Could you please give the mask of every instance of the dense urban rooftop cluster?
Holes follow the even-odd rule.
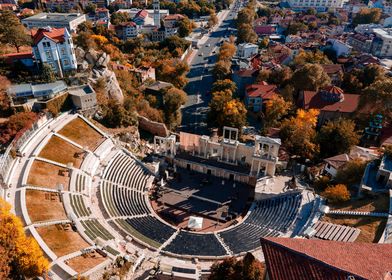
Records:
[[[307,279],[392,279],[392,2],[387,0],[295,0],[280,1],[242,0],[107,0],[51,0],[29,1],[0,0],[0,254],[0,279],[16,279],[42,277],[46,279],[252,279],[294,280]]]

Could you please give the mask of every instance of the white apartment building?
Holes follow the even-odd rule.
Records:
[[[250,43],[242,43],[237,46],[237,55],[238,57],[246,59],[251,57],[258,53],[259,48],[258,45]]]
[[[77,63],[71,35],[66,28],[57,29],[48,27],[49,28],[41,28],[37,30],[32,30],[32,35],[33,45],[32,45],[35,62],[40,65],[44,63],[49,64],[56,73],[62,78],[65,71],[77,70]]]
[[[375,37],[373,41],[372,51],[373,55],[374,55],[378,57],[392,57],[392,28],[377,28],[373,30]]]
[[[22,19],[22,23],[29,29],[35,29],[48,27],[57,28],[67,28],[70,33],[76,32],[78,25],[86,21],[86,15],[79,13],[40,13],[27,18]]]
[[[323,9],[334,8],[341,8],[346,0],[288,0],[289,3],[291,7],[296,8],[304,9],[311,8],[320,9],[325,8]]]

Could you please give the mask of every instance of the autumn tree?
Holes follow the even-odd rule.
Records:
[[[367,107],[371,109],[371,111],[376,111],[384,114],[384,116],[388,118],[392,118],[392,78],[384,78],[386,79],[376,81],[371,85],[365,88],[360,98],[360,107]]]
[[[354,121],[345,119],[337,119],[339,120],[330,121],[321,127],[320,131],[318,135],[318,141],[320,145],[320,152],[322,157],[328,157],[349,152],[350,148],[355,145],[359,143],[359,136],[355,129],[355,125]]]
[[[29,129],[37,119],[37,114],[36,114],[32,112],[20,112],[11,116],[6,123],[3,123],[0,127],[0,143],[5,144],[12,140],[17,134],[19,132],[23,130]]]
[[[187,63],[177,59],[166,59],[158,62],[157,71],[157,79],[163,81],[171,83],[175,86],[174,87],[182,89],[188,82],[186,76],[189,70],[189,67]]]
[[[55,72],[54,72],[52,67],[47,63],[43,63],[41,69],[40,77],[41,77],[42,82],[47,83],[51,83],[56,81],[56,76]]]
[[[0,75],[0,117],[8,117],[12,112],[11,108],[10,99],[7,93],[7,91],[11,83],[8,79],[7,77],[3,76]]]
[[[350,193],[348,190],[346,185],[342,184],[338,184],[336,185],[327,187],[323,193],[322,192],[322,196],[326,197],[329,201],[333,203],[344,202],[350,200]]]
[[[252,25],[251,24],[243,23],[238,26],[237,38],[237,42],[240,43],[256,43],[258,39],[258,37],[254,30]]]
[[[117,25],[124,22],[128,22],[130,19],[128,13],[118,12],[114,12],[116,13],[112,13],[111,16],[110,20],[113,25]]]
[[[246,117],[247,111],[243,103],[237,99],[233,99],[232,94],[233,94],[229,89],[224,91],[219,91],[212,93],[212,99],[209,104],[210,110],[208,116],[208,122],[209,126],[222,128],[224,126],[228,126],[235,127],[239,129],[246,125]]]
[[[311,109],[307,111],[299,109],[296,116],[289,119],[284,120],[281,125],[280,136],[285,147],[290,154],[299,156],[305,159],[311,159],[315,157],[319,152],[319,146],[316,141],[316,131],[315,129],[317,122],[319,111],[317,110]]]
[[[232,92],[233,93],[235,93],[237,89],[236,85],[232,80],[228,79],[223,79],[225,80],[217,80],[217,81],[213,83],[212,87],[211,92],[223,91],[228,90]]]
[[[180,110],[181,106],[185,104],[187,100],[187,96],[185,92],[183,90],[172,87],[171,87],[164,93],[163,100],[163,108],[165,119],[165,123],[170,127],[168,128],[173,129],[176,127],[180,124],[181,124],[181,112]]]
[[[216,12],[212,13],[211,12],[207,25],[210,29],[211,28],[218,24],[218,18],[216,14],[214,13]]]
[[[27,237],[24,230],[22,223],[18,217],[11,213],[11,206],[0,197],[0,249],[1,257],[0,266],[0,275],[1,279],[14,278],[33,278],[42,276],[49,270],[49,262],[44,256],[38,244],[33,237]]]
[[[126,110],[123,105],[114,100],[109,100],[106,105],[102,105],[103,117],[102,123],[106,126],[112,128],[116,128],[132,126],[137,124],[137,117],[134,111]]]
[[[269,83],[278,85],[281,87],[283,87],[290,83],[293,74],[292,69],[286,66],[282,66],[284,67],[274,69],[271,71],[270,72],[267,79]]]
[[[213,74],[215,78],[219,80],[228,78],[231,72],[231,62],[227,60],[221,60],[217,61],[213,69]]]
[[[28,34],[27,30],[25,28],[20,21],[13,12],[9,11],[2,11],[0,14],[0,42],[4,44],[8,44],[16,48],[17,52],[19,52],[21,46],[30,44],[31,38]]]
[[[286,115],[292,106],[292,103],[284,100],[283,97],[279,96],[275,96],[266,102],[265,114],[264,123],[265,127],[272,127],[276,126],[281,118]]]
[[[353,24],[357,25],[359,24],[363,24],[378,23],[380,20],[382,12],[381,9],[375,8],[362,8],[355,16],[353,19]]]
[[[139,115],[143,116],[153,121],[160,122],[164,122],[163,118],[162,113],[161,111],[155,108],[151,107],[151,106],[147,100],[142,100],[136,104],[136,109]]]
[[[264,265],[254,257],[251,253],[247,253],[242,260],[238,260],[234,257],[227,258],[220,262],[214,263],[211,268],[211,273],[208,279],[211,280],[236,280],[240,279],[253,280],[260,280],[264,279],[265,269]]]
[[[295,71],[292,78],[292,83],[297,90],[308,90],[317,91],[322,88],[329,85],[331,82],[331,80],[320,65],[316,64],[305,64],[303,67]]]
[[[253,24],[253,22],[255,18],[255,10],[251,8],[245,7],[238,12],[237,19],[237,25],[238,27],[242,25],[243,24]]]
[[[343,184],[349,187],[355,186],[356,185],[360,183],[362,177],[366,167],[367,163],[367,162],[363,161],[360,159],[356,159],[348,162],[342,167],[339,169],[335,178],[335,181],[339,183],[339,184]]]
[[[236,48],[234,43],[228,42],[224,42],[220,48],[219,50],[218,59],[221,60],[231,60],[235,54],[236,52]]]
[[[295,57],[293,62],[297,65],[305,65],[306,63],[319,64],[330,64],[332,63],[324,53],[318,50],[314,51],[305,51],[301,50]]]
[[[194,23],[187,17],[185,17],[185,18],[179,21],[178,26],[178,33],[180,37],[186,37],[192,32],[194,25]]]
[[[308,30],[308,26],[301,22],[293,22],[292,24],[291,22],[287,28],[286,33],[288,35],[295,35],[299,32],[304,32]]]

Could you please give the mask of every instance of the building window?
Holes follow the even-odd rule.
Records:
[[[46,54],[47,59],[52,59],[52,55],[51,52],[47,51],[45,52]]]
[[[66,58],[64,61],[63,59],[64,66],[68,66],[69,64],[69,62]]]
[[[61,55],[64,56],[66,54],[65,49],[66,48],[61,48]]]

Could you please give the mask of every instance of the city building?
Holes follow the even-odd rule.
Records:
[[[25,84],[11,85],[8,90],[8,94],[14,105],[24,103],[28,101],[33,99],[38,100],[47,100],[53,98],[67,89],[67,86],[64,81],[57,81],[52,83],[40,84],[32,85],[34,84]]]
[[[220,141],[216,134],[210,136],[193,134],[180,132],[178,143],[174,134],[167,137],[160,137],[156,136],[154,139],[154,149],[155,153],[171,158],[176,166],[186,169],[244,183],[256,185],[260,178],[271,177],[275,175],[276,166],[278,163],[278,155],[281,142],[279,138],[272,138],[256,135],[254,145],[247,145],[238,141],[239,130],[235,128],[223,127],[223,139]]]
[[[68,87],[67,91],[71,98],[75,110],[84,115],[88,115],[90,116],[94,114],[96,110],[97,106],[97,101],[95,92],[91,86],[87,84],[87,85],[78,86],[74,87]]]
[[[134,22],[123,22],[125,23],[121,23],[115,26],[115,30],[117,37],[118,37],[123,40],[131,39],[137,37],[139,33],[139,30],[136,23]]]
[[[372,35],[373,34],[369,35],[357,33],[351,35],[347,37],[347,42],[355,51],[367,53],[371,53],[372,48],[372,44],[374,36]]]
[[[391,279],[392,255],[392,244],[381,244],[354,242],[343,242],[326,240],[293,238],[270,238],[261,238],[261,243],[266,266],[266,279],[273,280],[323,279],[325,280],[340,279],[381,279],[386,280]]]
[[[237,56],[241,58],[249,58],[257,54],[259,50],[259,49],[258,45],[250,43],[242,43],[237,46]]]
[[[339,40],[335,39],[330,39],[326,42],[330,44],[332,49],[336,52],[336,56],[338,57],[347,55],[351,53],[352,47],[348,44]]]
[[[343,67],[341,64],[323,64],[321,65],[325,73],[330,77],[331,81],[332,84],[337,85],[339,86],[343,79],[344,72]]]
[[[153,14],[154,26],[159,26],[161,25],[160,18],[161,20],[160,11],[160,4],[159,0],[153,0],[153,8],[154,12]]]
[[[71,33],[76,32],[78,25],[86,21],[86,15],[79,13],[40,13],[27,18],[22,19],[22,23],[29,29],[35,29],[48,27],[57,28],[65,28]]]
[[[127,13],[130,17],[132,20],[140,11],[140,9],[132,8],[130,9],[120,9],[116,12],[121,13]],[[165,9],[159,9],[159,12],[160,18],[165,18],[168,14],[169,16],[169,10]],[[150,18],[154,18],[154,13],[155,13],[154,9],[144,9],[147,13]]]
[[[56,73],[63,78],[64,72],[78,69],[77,68],[77,64],[72,37],[66,28],[57,29],[48,27],[49,28],[41,28],[37,30],[32,30],[31,33],[33,43],[32,44],[34,58],[36,63],[40,66],[44,63],[49,64]]]
[[[245,90],[245,104],[248,110],[250,110],[254,112],[260,112],[263,110],[263,106],[265,102],[269,100],[278,94],[277,91],[277,86],[275,85],[269,85],[264,82],[260,82],[262,83],[256,84],[248,85]]]
[[[377,56],[378,57],[392,57],[392,28],[375,28],[373,30],[375,37],[373,41],[372,50],[373,55]]]
[[[327,120],[332,120],[344,117],[348,117],[355,112],[359,104],[360,95],[356,94],[347,94],[343,92],[343,90],[336,86],[330,86],[315,92],[317,91],[301,91],[299,96],[297,105],[301,108],[306,110],[311,109],[318,109],[320,112],[318,119],[318,124],[320,125],[324,124]]]
[[[292,0],[288,0],[289,5],[294,9],[299,9],[299,10],[311,8],[314,8],[321,11],[326,10],[330,8],[342,8],[345,1],[343,0]]]

